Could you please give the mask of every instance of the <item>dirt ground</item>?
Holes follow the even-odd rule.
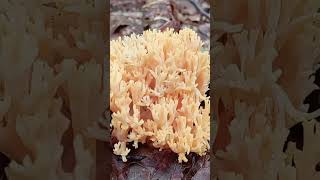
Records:
[[[111,10],[110,35],[111,39],[115,39],[121,36],[129,35],[133,33],[140,34],[145,30],[150,29],[158,29],[163,30],[169,27],[178,30],[187,27],[191,28],[196,31],[204,42],[204,48],[209,50],[210,40],[210,8],[209,1],[201,0],[115,0],[111,0]],[[128,162],[123,163],[120,158],[114,155],[112,159],[112,179],[157,179],[161,180],[174,179],[186,179],[203,180],[210,179],[210,160],[208,155],[202,157],[192,154],[188,156],[189,162],[180,165],[177,161],[177,156],[172,152],[168,150],[160,151],[151,147],[145,146],[141,146],[136,150],[131,151],[128,157]]]

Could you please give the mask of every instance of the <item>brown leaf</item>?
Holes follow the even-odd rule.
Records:
[[[186,15],[190,15],[188,16],[198,14],[197,10],[189,1],[185,0],[178,0],[173,2],[175,3],[177,9],[181,14]]]
[[[192,178],[192,180],[209,180],[210,178],[210,161],[206,161],[203,167],[200,168],[197,172]]]
[[[143,32],[143,24],[142,19],[143,15],[142,12],[134,11],[130,12],[126,12],[118,11],[116,12],[112,12],[111,14],[110,29],[110,33],[111,39],[113,39],[119,36],[122,36],[129,35],[132,33],[134,33],[139,34]]]
[[[175,19],[173,15],[173,8],[171,3],[170,0],[147,0],[145,5],[143,6],[143,10],[144,20],[145,24],[144,25],[146,29],[161,29],[161,28],[164,24],[169,22],[171,21],[175,21]]]

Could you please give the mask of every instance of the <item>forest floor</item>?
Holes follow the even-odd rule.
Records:
[[[209,48],[210,27],[209,14],[210,6],[207,1],[201,0],[120,0],[122,1],[115,0],[111,0],[111,11],[110,34],[112,40],[120,36],[129,35],[132,33],[141,34],[144,30],[153,29],[163,29],[170,27],[177,30],[188,27],[196,31],[204,42],[206,47]]]

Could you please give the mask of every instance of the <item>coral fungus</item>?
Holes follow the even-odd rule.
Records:
[[[209,79],[210,75],[210,64],[208,51],[202,50],[202,42],[195,32],[189,29],[182,29],[178,33],[171,30],[167,30],[163,32],[152,30],[145,31],[142,35],[132,35],[129,37],[123,37],[111,42],[110,59],[111,63],[110,74],[111,89],[110,100],[110,108],[112,112],[112,136],[116,137],[118,141],[114,146],[114,154],[122,156],[123,161],[126,161],[126,155],[131,151],[126,145],[131,142],[136,149],[139,143],[145,143],[152,144],[155,148],[164,149],[170,149],[179,155],[178,162],[187,161],[186,154],[193,152],[203,156],[209,148],[210,130],[210,116],[209,118],[210,106],[209,98],[205,94],[208,90]],[[205,102],[205,107],[200,106],[200,102]]]

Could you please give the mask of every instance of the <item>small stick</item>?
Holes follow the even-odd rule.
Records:
[[[200,13],[202,15],[209,19],[210,19],[210,14],[203,10],[201,6],[200,8],[200,6],[196,1],[192,0],[188,0],[192,5],[196,7],[196,8]]]

